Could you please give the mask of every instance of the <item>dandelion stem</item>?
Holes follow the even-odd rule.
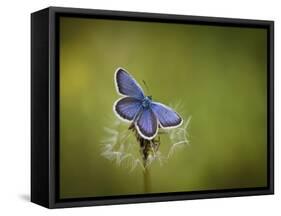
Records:
[[[144,191],[145,193],[149,193],[151,190],[151,180],[150,171],[148,166],[145,166],[145,168],[143,172],[144,182]]]
[[[157,150],[159,146],[160,142],[160,138],[159,140],[151,139],[153,140],[148,140],[141,137],[138,133],[133,124],[129,127],[129,129],[134,131],[135,133],[136,139],[140,146],[140,152],[142,156],[143,166],[144,168],[143,173],[144,191],[146,193],[152,192],[151,191],[151,178],[149,164],[149,157],[151,153],[155,154],[155,150]]]
[[[143,170],[144,184],[144,191],[145,193],[149,193],[151,190],[151,180],[149,164],[148,158],[151,150],[150,147],[150,141],[143,139],[138,137],[138,138],[142,151],[141,150],[143,160],[144,172]]]

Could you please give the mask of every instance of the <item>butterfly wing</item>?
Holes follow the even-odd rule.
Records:
[[[164,128],[173,128],[177,127],[181,125],[183,121],[182,119],[174,110],[167,106],[163,104],[156,102],[152,102],[151,107],[156,116],[157,117],[161,127]]]
[[[115,81],[117,92],[123,96],[128,96],[133,97],[138,99],[142,99],[144,98],[144,94],[142,89],[140,86],[132,76],[122,68],[118,68],[115,73]]]
[[[135,125],[139,134],[145,139],[151,140],[152,139],[157,135],[158,128],[158,124],[157,119],[153,111],[149,108],[145,109],[143,109],[141,110],[139,115],[136,120]]]
[[[125,120],[132,121],[138,113],[141,107],[141,101],[135,98],[129,97],[123,97],[125,98],[121,98],[115,102],[113,108],[118,117],[121,117],[122,120]]]

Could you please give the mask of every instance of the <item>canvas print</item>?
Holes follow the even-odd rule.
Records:
[[[178,192],[188,192],[267,187],[267,30],[262,28],[187,24],[90,18],[66,17],[60,16],[59,21],[59,128],[60,132],[59,143],[59,199],[107,197],[126,195],[155,194]]]

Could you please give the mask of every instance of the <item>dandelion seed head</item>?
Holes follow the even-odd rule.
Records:
[[[136,169],[144,170],[146,166],[150,166],[157,161],[161,166],[165,163],[175,154],[178,149],[181,149],[188,145],[189,145],[189,136],[188,131],[191,117],[183,118],[183,123],[180,127],[171,129],[163,130],[165,129],[159,129],[159,145],[155,145],[150,142],[149,153],[146,159],[146,162],[144,166],[143,159],[143,150],[140,145],[137,141],[134,131],[128,129],[128,123],[122,121],[114,116],[113,116],[108,119],[108,125],[105,126],[103,132],[104,132],[102,140],[100,141],[101,147],[101,156],[113,162],[118,166],[123,166],[129,169],[130,173]],[[181,103],[177,103],[174,105],[169,105],[179,113],[182,113],[183,107]],[[161,152],[161,145],[169,145],[168,152]],[[160,138],[165,137],[165,143],[160,142]]]

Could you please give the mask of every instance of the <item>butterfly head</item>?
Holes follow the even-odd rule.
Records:
[[[148,96],[144,97],[144,99],[142,101],[142,107],[145,108],[150,108],[152,100],[152,96]]]

